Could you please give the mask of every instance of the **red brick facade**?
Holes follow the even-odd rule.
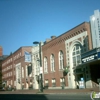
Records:
[[[26,84],[26,70],[25,66],[29,64],[25,62],[24,53],[24,51],[31,52],[31,48],[33,47],[29,46],[28,47],[26,46],[27,47],[22,47],[17,50],[6,58],[2,63],[2,80],[5,81],[6,81],[6,86],[10,85],[9,84],[13,86],[16,86],[15,82],[16,84],[16,64],[21,63],[21,69],[23,66],[24,70],[24,73],[25,77],[21,79],[22,83],[23,81],[25,85],[23,86],[26,86],[25,82]]]
[[[1,45],[0,47],[0,56],[4,55],[3,54],[3,51]]]
[[[85,22],[68,31],[61,35],[50,40],[48,40],[50,41],[46,43],[42,46],[43,60],[43,65],[44,63],[44,57],[47,57],[48,69],[48,73],[44,73],[44,81],[47,80],[49,81],[49,87],[52,87],[52,79],[55,78],[56,80],[56,87],[61,87],[60,82],[60,78],[63,77],[64,77],[63,75],[63,71],[61,70],[59,70],[59,59],[58,55],[60,50],[63,51],[64,57],[64,67],[67,66],[67,59],[66,57],[67,53],[66,49],[65,42],[66,41],[76,36],[79,36],[82,32],[87,31],[87,38],[88,50],[91,50],[92,48],[91,36],[90,31],[90,26],[88,22]],[[53,54],[54,54],[55,62],[55,72],[51,72],[50,63],[50,55]],[[70,85],[68,83],[68,76],[69,75],[65,76],[65,81],[66,86]],[[73,41],[72,40],[69,44],[69,46],[71,45]],[[81,41],[82,41],[80,37],[78,40]],[[44,68],[43,66],[43,70],[44,72]],[[44,84],[45,86],[45,81]]]

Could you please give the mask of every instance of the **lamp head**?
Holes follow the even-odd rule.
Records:
[[[39,42],[38,41],[34,41],[33,44],[39,44]]]

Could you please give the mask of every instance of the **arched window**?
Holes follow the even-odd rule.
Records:
[[[44,72],[48,72],[47,60],[46,56],[44,59]]]
[[[51,71],[55,71],[54,60],[54,56],[53,53],[50,57],[51,69]]]
[[[81,64],[81,48],[80,44],[75,44],[77,45],[74,45],[72,53],[73,65],[73,67],[75,67],[80,64]]]
[[[63,52],[61,50],[59,53],[59,69],[63,69],[64,65],[64,63]]]

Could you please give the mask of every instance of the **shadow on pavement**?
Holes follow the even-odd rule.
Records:
[[[45,95],[39,94],[0,94],[0,100],[48,100]]]

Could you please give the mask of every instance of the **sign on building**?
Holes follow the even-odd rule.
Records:
[[[100,58],[100,51],[99,50],[100,48],[96,48],[94,49],[89,51],[85,53],[81,54],[81,58],[82,64],[84,63],[91,62],[97,60],[99,60]]]
[[[25,62],[31,62],[31,54],[29,52],[25,51],[24,53],[25,57]]]

